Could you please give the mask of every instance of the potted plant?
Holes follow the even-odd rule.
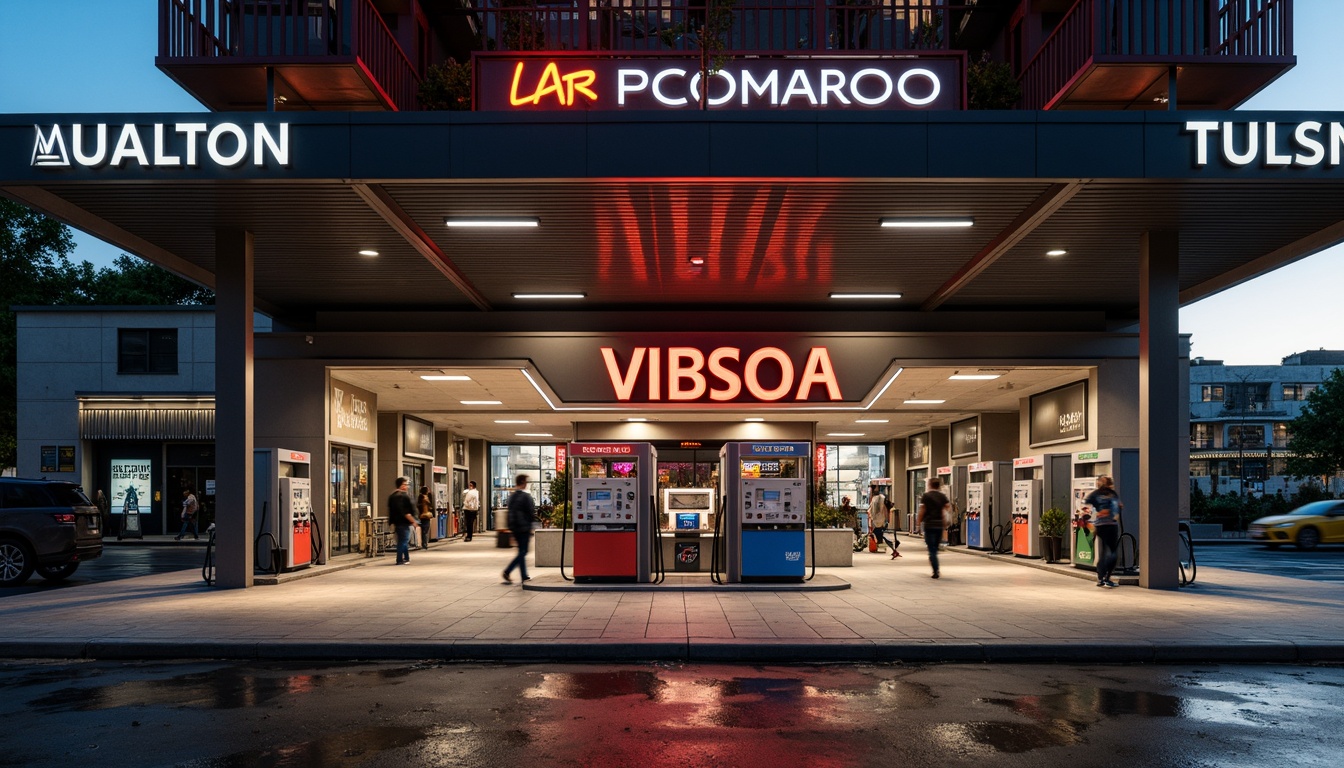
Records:
[[[1062,539],[1067,529],[1069,518],[1067,513],[1058,507],[1053,506],[1043,512],[1040,519],[1039,531],[1041,538],[1044,555],[1048,564],[1060,561]]]

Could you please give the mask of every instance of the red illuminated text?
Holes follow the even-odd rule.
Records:
[[[814,386],[824,387],[827,400],[840,402],[843,397],[826,347],[812,347],[797,376],[794,363],[787,353],[777,347],[766,347],[753,351],[743,359],[741,348],[720,346],[707,354],[694,347],[635,347],[623,371],[613,347],[602,347],[601,353],[617,399],[624,402],[632,399],[642,371],[646,376],[648,401],[690,402],[706,398],[718,402],[729,402],[741,398],[744,389],[755,399],[766,402],[776,402],[791,396],[794,401],[809,401]],[[778,383],[768,387],[762,380],[774,381],[774,377],[762,377],[761,372],[763,366],[779,369]]]

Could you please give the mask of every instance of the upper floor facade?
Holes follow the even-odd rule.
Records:
[[[482,61],[494,61],[513,73],[514,106],[527,106],[518,97],[522,62],[562,63],[552,74],[541,67],[521,94],[538,93],[552,77],[562,106],[610,110],[614,104],[585,89],[603,70],[589,62],[640,62],[672,60],[673,80],[723,74],[700,96],[651,103],[656,108],[713,108],[729,100],[730,62],[788,59],[792,64],[813,60],[815,84],[806,84],[809,106],[826,105],[826,72],[844,72],[844,61],[901,60],[911,67],[945,61],[951,69],[939,87],[953,98],[913,105],[926,108],[1117,109],[1228,109],[1238,105],[1293,66],[1292,0],[160,0],[159,68],[213,110],[421,110],[421,84],[435,65],[456,61],[446,84],[461,106],[493,110],[498,103],[483,97]],[[733,93],[746,93],[746,82],[734,81]]]
[[[1219,361],[1193,360],[1190,369],[1190,447],[1192,451],[1286,448],[1289,440],[1290,422],[1300,415],[1308,397],[1336,368],[1344,367],[1344,352],[1321,350],[1284,357],[1283,365],[1224,365]]]

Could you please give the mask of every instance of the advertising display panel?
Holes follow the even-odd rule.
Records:
[[[1032,396],[1030,400],[1030,446],[1035,447],[1087,439],[1088,435],[1087,414],[1087,381],[1081,381]]]
[[[115,459],[110,461],[110,477],[111,493],[110,512],[114,514],[131,513],[147,513],[152,496],[152,463],[150,459]]]
[[[979,453],[979,418],[972,418],[952,423],[950,428],[951,438],[951,458],[959,458],[975,456]]]

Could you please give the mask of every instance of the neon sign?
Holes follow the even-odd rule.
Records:
[[[960,109],[961,62],[958,58],[929,57],[890,59],[834,56],[821,58],[747,59],[732,61],[707,78],[700,70],[698,60],[682,56],[632,57],[587,57],[483,54],[476,57],[476,109],[486,111],[601,109],[622,111],[639,110],[699,109],[702,98],[709,109],[766,110],[828,109],[891,110]]]
[[[623,365],[613,347],[601,347],[601,353],[616,399],[622,402],[636,400],[636,387],[642,377],[648,397],[637,399],[649,402],[693,402],[706,400],[724,403],[754,399],[761,402],[776,402],[788,399],[800,402],[812,400],[814,388],[819,390],[827,401],[842,401],[843,397],[826,347],[812,347],[799,367],[785,351],[775,347],[762,347],[746,354],[738,347],[718,347],[706,353],[696,347],[635,347]]]

